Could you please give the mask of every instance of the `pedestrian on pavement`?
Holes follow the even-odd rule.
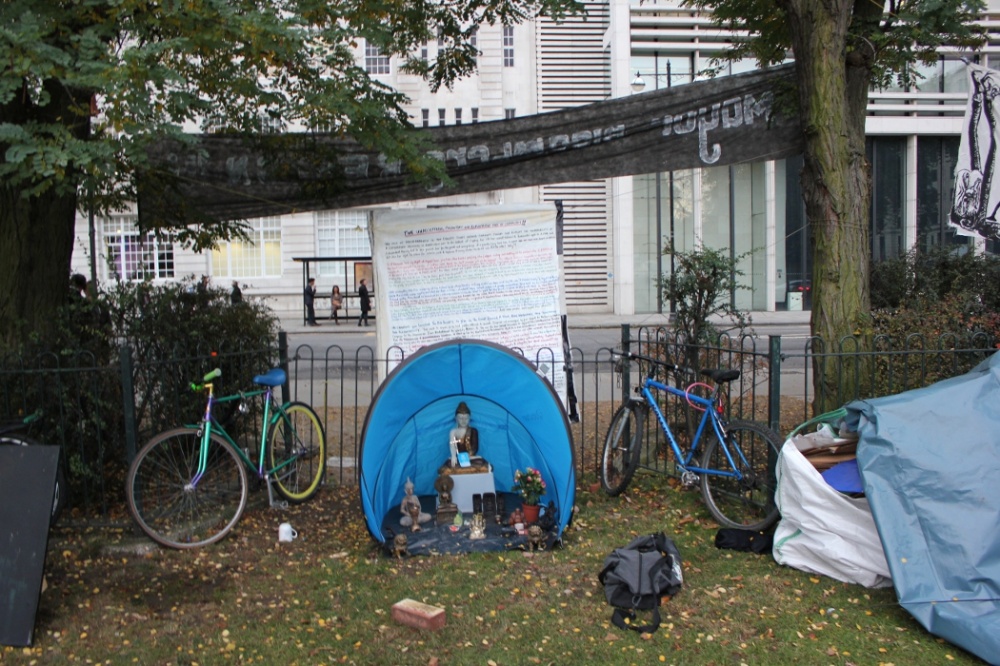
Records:
[[[362,278],[358,289],[360,308],[360,314],[358,326],[369,326],[368,314],[371,309],[371,303],[369,291],[366,285],[366,279]]]
[[[331,300],[331,315],[334,320],[336,325],[339,325],[339,311],[343,304],[343,297],[341,293],[339,285],[335,285],[332,287]]]
[[[304,302],[307,312],[307,326],[318,326],[315,317],[314,303],[315,301],[316,291],[315,278],[309,278],[307,286],[304,291]]]
[[[243,298],[242,293],[237,280],[233,280],[232,285],[232,290],[230,294],[231,304],[235,305],[243,302]]]

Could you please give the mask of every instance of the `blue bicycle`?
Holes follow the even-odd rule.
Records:
[[[607,495],[616,496],[624,491],[639,466],[648,415],[652,411],[673,452],[684,484],[690,488],[699,483],[705,504],[721,526],[753,530],[767,530],[779,517],[773,498],[776,486],[775,463],[782,442],[779,436],[770,429],[758,423],[740,420],[727,421],[721,413],[720,387],[740,377],[740,370],[702,370],[701,374],[715,382],[708,398],[695,394],[689,389],[678,389],[655,378],[658,370],[680,374],[695,375],[693,370],[634,353],[623,353],[622,361],[638,361],[648,366],[646,377],[636,391],[639,396],[622,404],[614,415],[605,439],[599,466],[600,481]],[[681,400],[702,413],[688,450],[682,450],[661,409],[656,395]],[[703,437],[708,442],[702,447]]]

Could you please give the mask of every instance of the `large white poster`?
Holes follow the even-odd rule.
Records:
[[[378,214],[373,223],[373,255],[375,270],[377,329],[381,357],[390,359],[390,371],[402,355],[409,356],[424,346],[448,339],[467,338],[491,341],[519,351],[553,381],[560,396],[565,394],[561,330],[562,305],[555,207],[535,205],[399,210]]]

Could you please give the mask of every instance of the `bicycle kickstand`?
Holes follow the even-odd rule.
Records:
[[[266,478],[266,482],[269,500],[269,506],[273,509],[279,509],[283,510],[287,509],[289,505],[287,500],[277,500],[275,497],[275,493],[273,489],[273,479],[269,474]]]

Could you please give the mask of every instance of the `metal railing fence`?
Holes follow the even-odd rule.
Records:
[[[391,364],[375,357],[375,349],[365,346],[350,352],[339,346],[288,348],[285,333],[267,349],[179,350],[159,358],[134,359],[127,348],[113,362],[101,364],[89,353],[0,357],[0,420],[6,421],[41,409],[43,415],[28,434],[40,442],[60,445],[70,482],[71,517],[123,516],[125,470],[138,447],[159,431],[198,420],[205,396],[191,391],[188,385],[216,367],[224,369],[216,390],[224,395],[251,388],[252,375],[280,366],[288,372],[288,382],[278,391],[279,399],[306,401],[320,414],[328,440],[327,484],[349,485],[357,482],[357,461],[368,408]],[[931,341],[916,335],[899,341],[879,336],[865,352],[857,340],[846,339],[833,346],[814,338],[794,339],[723,336],[716,345],[689,346],[664,328],[622,327],[620,345],[587,354],[573,347],[566,365],[572,372],[578,418],[571,426],[580,482],[592,483],[611,415],[642,378],[641,369],[622,363],[616,351],[623,349],[666,360],[688,359],[703,368],[739,368],[742,376],[728,386],[724,402],[728,417],[765,422],[781,434],[813,416],[813,378],[816,372],[831,372],[845,381],[834,383],[834,393],[821,396],[827,404],[845,404],[852,400],[894,394],[968,371],[996,350],[994,340],[984,335],[945,335]],[[658,428],[650,431],[643,467],[670,475],[674,467]],[[252,448],[260,437],[259,412],[252,411],[230,428]],[[664,413],[682,434],[693,416],[683,401],[671,400]],[[550,377],[559,370],[546,350],[535,361]],[[672,376],[669,381],[691,381]]]

